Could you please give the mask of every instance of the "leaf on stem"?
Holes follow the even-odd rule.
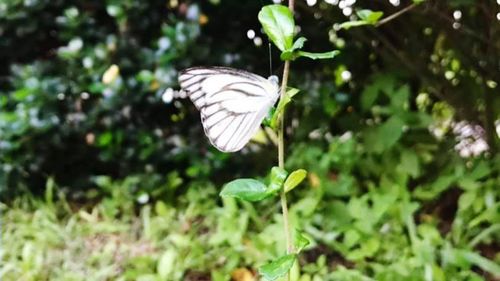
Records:
[[[284,189],[285,193],[289,192],[290,191],[300,184],[305,178],[307,175],[307,171],[303,169],[299,169],[297,170],[296,170],[289,175],[284,184]]]
[[[356,13],[360,19],[367,22],[371,24],[376,24],[383,15],[383,12],[379,11],[374,11],[366,9],[362,9],[364,10],[360,10]]]
[[[276,166],[271,169],[270,183],[268,187],[268,191],[267,192],[271,194],[274,194],[280,191],[286,178],[287,178],[288,172],[285,170]]]
[[[220,193],[220,196],[225,197],[232,197],[240,199],[247,201],[254,202],[262,200],[272,195],[268,191],[266,185],[259,181],[254,179],[245,179],[237,179],[230,182],[225,185]]]
[[[292,99],[296,94],[300,92],[300,90],[295,88],[289,88],[285,95],[282,99],[280,99],[277,106],[270,123],[271,128],[275,129],[277,128],[278,118],[281,113],[282,115],[282,113],[286,106]]]
[[[289,49],[283,51],[280,56],[281,60],[285,61],[288,60],[294,60],[298,57],[297,52],[299,50],[303,48],[304,44],[307,40],[305,37],[300,37],[294,42],[292,47]]]
[[[265,280],[269,280],[270,281],[275,280],[287,274],[293,265],[296,259],[296,254],[287,254],[269,263],[264,265],[259,268],[259,272]]]
[[[275,4],[277,5],[270,5],[264,6],[258,14],[258,18],[266,34],[277,47],[279,49],[282,51],[292,48],[292,45],[294,33],[294,29],[295,25],[292,13],[286,6]]]
[[[380,19],[383,15],[383,12],[379,11],[374,11],[366,9],[362,9],[364,10],[357,11],[356,13],[360,19],[361,20],[351,21],[345,22],[340,24],[340,28],[344,29],[348,29],[352,27],[367,25],[375,25]]]
[[[329,59],[333,58],[339,54],[341,52],[337,50],[334,50],[332,51],[320,53],[315,53],[302,51],[298,51],[298,56],[305,57],[315,60],[318,59]]]
[[[291,48],[283,51],[280,56],[281,60],[294,60],[300,57],[305,57],[316,60],[317,59],[329,59],[333,58],[341,52],[337,50],[327,52],[317,53],[302,51],[300,51],[303,47],[307,39],[303,37],[301,37],[296,40]]]

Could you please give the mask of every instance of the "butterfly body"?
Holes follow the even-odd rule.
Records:
[[[224,152],[234,152],[243,148],[259,128],[262,121],[279,96],[278,77],[272,76],[267,79],[258,75],[246,71],[225,67],[194,67],[180,71],[179,82],[183,92],[190,98],[200,112],[202,122],[205,133],[212,144],[218,149]]]

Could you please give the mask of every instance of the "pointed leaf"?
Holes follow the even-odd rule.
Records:
[[[271,128],[275,129],[277,127],[278,117],[283,111],[286,106],[291,100],[294,96],[300,92],[300,90],[295,88],[289,88],[284,97],[281,99],[279,101],[273,116],[270,123],[271,127]]]
[[[279,50],[284,51],[291,48],[293,40],[294,30],[295,25],[292,13],[286,6],[280,5],[267,5],[262,8],[258,15],[258,18],[266,34],[277,47]]]
[[[233,197],[247,201],[253,202],[262,200],[270,196],[270,195],[267,191],[266,185],[259,181],[254,179],[238,179],[230,182],[225,185],[220,193],[220,196],[225,197]]]
[[[293,51],[298,50],[303,48],[304,44],[307,40],[307,38],[303,37],[299,37],[293,44],[292,48],[290,49]]]
[[[365,21],[369,24],[373,24],[377,23],[379,19],[383,16],[383,12],[379,11],[373,11],[368,9],[365,9],[361,10],[356,13],[361,20]]]
[[[319,53],[315,53],[300,51],[298,51],[298,55],[303,57],[307,57],[314,60],[319,59],[329,59],[333,58],[341,52],[337,50],[332,50],[334,51]]]
[[[288,60],[295,60],[298,56],[297,52],[295,51],[302,49],[304,44],[307,40],[305,37],[300,37],[294,42],[293,47],[282,52],[280,56],[281,60],[285,61]]]
[[[345,22],[340,24],[340,28],[342,29],[346,29],[346,30],[352,27],[367,25],[375,25],[383,15],[383,12],[379,11],[374,11],[366,9],[362,9],[364,10],[361,10],[356,13],[360,20],[352,21]]]
[[[370,25],[371,24],[366,21],[362,20],[358,20],[356,21],[352,21],[344,22],[339,25],[340,29],[345,29],[347,30],[351,28],[352,27],[362,26],[366,25]]]
[[[288,173],[287,171],[281,168],[274,166],[271,170],[270,183],[268,189],[268,193],[276,193],[281,190],[282,187],[284,182],[287,177]]]
[[[457,250],[454,250],[455,254],[459,259],[463,259],[469,263],[477,266],[483,270],[490,273],[495,276],[500,276],[500,265],[484,257],[477,253],[471,251],[459,249],[455,249]]]
[[[289,175],[284,184],[284,191],[287,192],[291,191],[293,189],[297,186],[304,180],[307,175],[307,171],[303,169],[299,169],[297,170],[296,170]]]
[[[259,272],[265,279],[271,281],[281,277],[288,273],[294,263],[296,259],[296,254],[289,254],[278,258],[278,259],[260,267]]]

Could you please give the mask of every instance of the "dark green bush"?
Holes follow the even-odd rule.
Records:
[[[162,0],[145,3],[135,1],[81,2],[73,3],[61,1],[11,1],[5,3],[0,23],[3,29],[2,54],[9,63],[3,81],[0,118],[2,170],[0,174],[1,181],[11,192],[16,190],[21,182],[35,189],[43,183],[47,176],[53,175],[58,182],[70,185],[74,188],[85,187],[89,176],[103,174],[121,177],[134,173],[164,172],[187,166],[190,150],[196,142],[177,149],[173,137],[181,130],[185,136],[189,135],[182,125],[173,125],[178,119],[181,110],[161,102],[161,95],[165,87],[176,85],[176,71],[179,58],[186,64],[185,51],[199,35],[198,19],[186,20],[180,9],[168,8]],[[119,71],[111,81],[105,81],[103,74],[117,64]],[[190,9],[197,9],[194,4]]]

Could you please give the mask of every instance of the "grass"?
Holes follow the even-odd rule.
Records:
[[[103,198],[90,207],[66,201],[64,196],[50,181],[45,198],[26,195],[2,206],[2,238],[0,279],[5,280],[234,280],[240,281],[257,280],[256,268],[274,257],[282,255],[286,244],[281,237],[282,219],[278,212],[280,205],[270,202],[248,204],[229,199],[220,200],[216,188],[208,183],[190,185],[180,197],[138,205],[134,196],[121,187],[122,182],[113,182],[116,193]],[[308,190],[302,199],[296,199],[290,213],[293,224],[304,229],[312,242],[301,257],[300,265],[290,278],[302,281],[333,280],[499,280],[498,254],[477,249],[495,249],[494,230],[499,224],[485,225],[479,233],[461,242],[454,241],[454,236],[441,233],[437,224],[422,221],[414,216],[405,216],[402,211],[412,214],[417,205],[395,204],[396,195],[367,194],[351,198],[347,203],[338,201],[320,202],[314,190]],[[356,209],[365,209],[362,215],[355,217]],[[463,246],[471,242],[479,246],[474,248]],[[348,213],[350,217],[340,217],[339,213]],[[371,219],[368,225],[365,218]]]
[[[61,197],[54,203],[28,196],[16,199],[10,206],[2,205],[3,218],[2,239],[2,267],[0,274],[2,280],[209,280],[227,280],[222,276],[253,274],[249,269],[237,267],[242,264],[249,264],[259,260],[263,262],[271,256],[273,247],[268,252],[258,250],[250,243],[242,243],[251,216],[247,213],[239,216],[235,201],[226,199],[224,206],[217,206],[215,201],[206,199],[216,197],[215,189],[209,186],[203,191],[188,191],[176,207],[160,202],[131,208],[130,204],[117,204],[125,199],[107,198],[91,208],[72,207]]]

